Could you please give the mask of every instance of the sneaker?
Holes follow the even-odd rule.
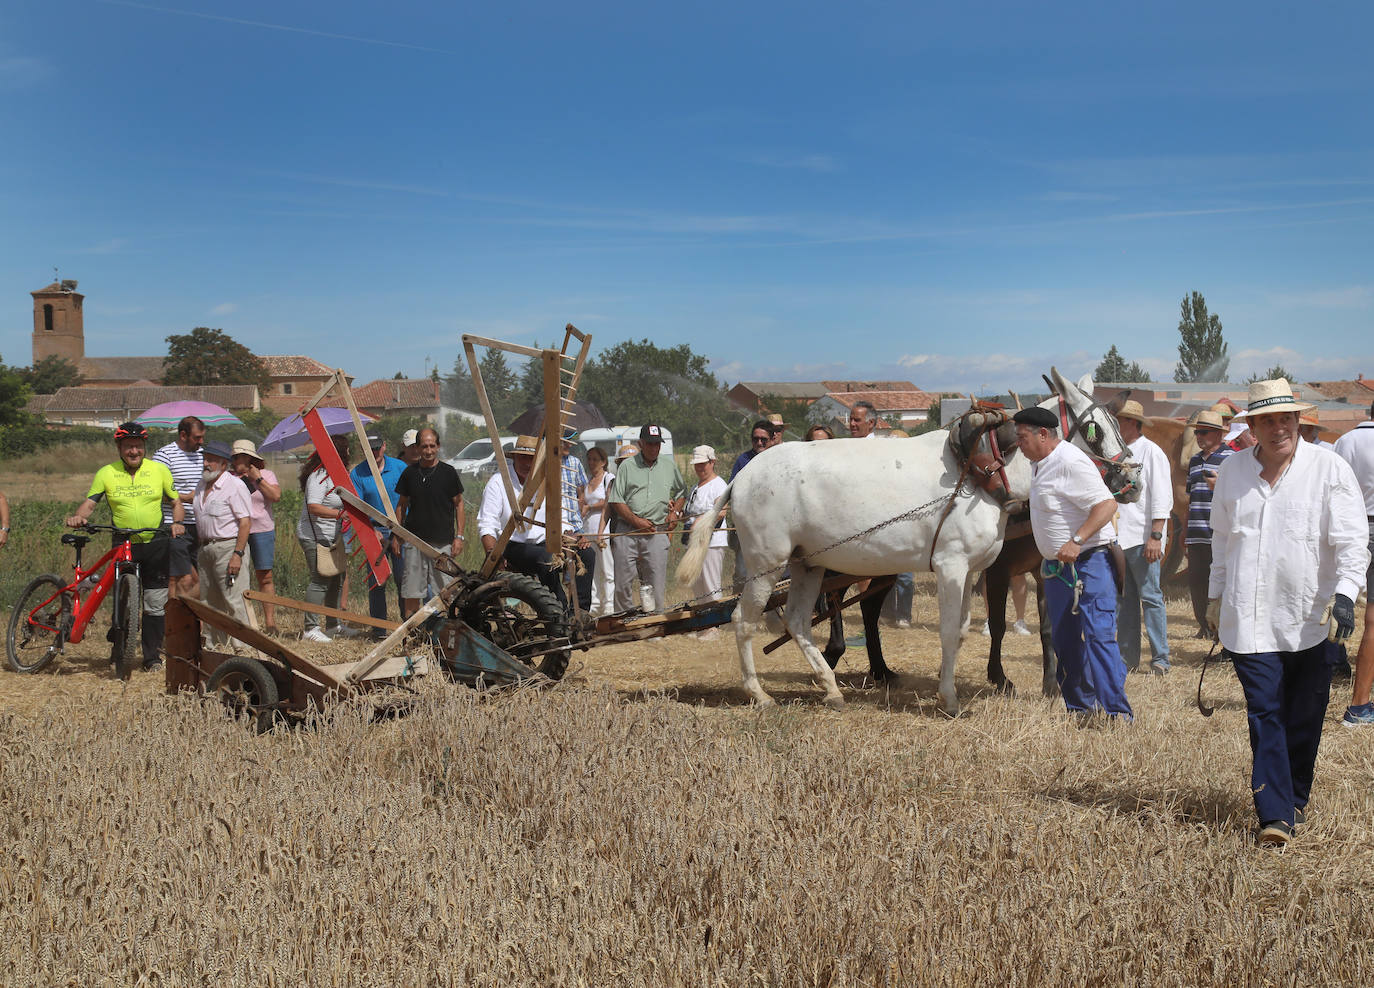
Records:
[[[143,670],[150,672],[158,670],[163,667],[163,662],[159,657],[150,661],[144,662],[142,666]]]
[[[1374,702],[1348,706],[1342,720],[1343,725],[1350,728],[1374,725]]]
[[[895,628],[899,630],[907,630],[911,629],[912,625],[911,621],[906,619],[899,619],[895,624]]]
[[[986,637],[990,637],[990,627],[986,620],[982,630],[982,635]]]
[[[336,627],[333,638],[352,639],[362,637],[364,633],[361,629],[347,624],[343,624]]]
[[[312,627],[304,632],[301,637],[303,641],[322,643],[332,642],[332,638],[317,627]]]
[[[1171,666],[1167,664],[1161,664],[1152,662],[1150,666],[1150,673],[1154,676],[1165,676],[1169,674],[1171,670]]]
[[[1028,636],[1032,634],[1031,630],[1029,629],[1024,620],[1019,619],[1013,624],[1012,629],[1015,634],[1024,636]]]
[[[1290,842],[1293,836],[1293,829],[1285,821],[1277,820],[1261,824],[1257,837],[1257,842],[1260,847],[1271,848],[1282,848]]]

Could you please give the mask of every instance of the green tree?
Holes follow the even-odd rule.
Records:
[[[1247,385],[1260,381],[1274,380],[1280,378],[1286,379],[1291,384],[1299,383],[1296,377],[1281,364],[1277,364],[1262,372],[1253,374],[1243,382]]]
[[[686,450],[697,444],[707,443],[725,450],[738,443],[747,418],[728,403],[723,390],[709,369],[707,357],[694,353],[686,343],[665,350],[646,339],[622,342],[606,350],[585,365],[579,399],[595,404],[613,425],[659,423],[672,431],[675,448]]]
[[[479,360],[478,367],[494,417],[498,423],[506,422],[523,410],[517,407],[518,401],[516,395],[518,379],[507,363],[504,352],[495,348],[488,348]]]
[[[283,417],[283,416],[269,408],[264,407],[256,411],[242,411],[236,413],[243,422],[247,430],[257,436],[260,442]]]
[[[1229,362],[1228,346],[1222,337],[1222,323],[1216,314],[1209,314],[1205,300],[1201,293],[1195,291],[1181,301],[1181,315],[1178,327],[1181,339],[1178,349],[1180,358],[1177,364],[1174,379],[1179,383],[1202,382],[1225,382]]]
[[[1142,383],[1150,381],[1150,375],[1136,362],[1127,363],[1113,343],[1092,376],[1095,383],[1137,382]]]
[[[479,411],[475,390],[467,364],[465,353],[460,351],[454,361],[452,372],[442,377],[441,392],[441,403],[448,407],[469,411]],[[438,373],[436,368],[434,374]]]
[[[30,367],[24,369],[20,372],[34,394],[55,394],[61,387],[77,387],[85,380],[74,363],[63,357],[55,355],[50,355],[41,359]]]
[[[512,418],[521,414],[530,407],[544,405],[543,376],[543,364],[541,359],[528,357],[521,371],[512,399],[514,407]],[[537,349],[541,346],[534,341],[531,346]]]
[[[167,337],[169,352],[164,364],[163,384],[196,386],[254,384],[265,394],[270,383],[266,366],[247,348],[219,329],[197,327],[188,334],[174,334]]]
[[[0,426],[10,426],[24,423],[29,419],[25,407],[31,395],[31,389],[25,381],[21,370],[9,367],[0,362]]]

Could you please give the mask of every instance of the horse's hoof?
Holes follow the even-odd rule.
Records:
[[[1010,697],[1016,695],[1016,690],[1013,683],[1008,679],[1004,679],[999,682],[994,682],[994,689],[997,694]]]
[[[898,675],[888,668],[884,667],[883,669],[877,670],[871,670],[870,674],[875,683],[892,684],[898,680]]]
[[[766,697],[755,701],[757,707],[761,709],[768,709],[776,706],[775,701],[770,697]]]
[[[823,701],[824,705],[830,709],[837,712],[842,712],[845,708],[845,700],[841,697],[826,697]]]
[[[1051,686],[1050,685],[1042,686],[1042,697],[1049,699],[1058,699],[1061,694],[1059,687],[1056,684]]]

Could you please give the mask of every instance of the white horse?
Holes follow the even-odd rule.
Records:
[[[938,531],[933,554],[930,547],[945,507],[960,477],[962,467],[948,447],[948,432],[941,430],[911,438],[786,443],[757,457],[697,523],[676,577],[688,587],[701,569],[709,537],[720,511],[729,503],[748,577],[733,616],[745,690],[762,706],[773,702],[758,682],[751,643],[766,604],[784,566],[790,568],[791,582],[785,613],[786,627],[825,687],[825,705],[842,710],[844,702],[831,669],[812,640],[810,621],[825,569],[860,577],[933,570],[937,577],[942,653],[939,693],[947,713],[957,715],[959,708],[954,679],[955,660],[966,627],[973,576],[991,564],[1001,550],[1007,517],[998,502],[966,480]],[[1070,437],[1102,464],[1109,487],[1125,501],[1138,497],[1138,467],[1125,461],[1126,449],[1112,416],[1091,399],[1093,382],[1086,376],[1076,386],[1051,369],[1058,395],[1041,404],[1068,422]],[[1023,455],[1008,455],[1005,472],[1012,497],[1028,499],[1032,468]],[[922,506],[916,518],[881,524]]]

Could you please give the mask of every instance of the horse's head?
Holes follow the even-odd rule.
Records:
[[[1120,434],[1116,421],[1104,404],[1093,399],[1093,381],[1086,374],[1076,385],[1051,368],[1051,383],[1056,394],[1041,404],[1059,417],[1062,431],[1061,438],[1072,442],[1094,459],[1110,491],[1120,503],[1133,503],[1140,495],[1139,477],[1140,465],[1128,461],[1129,451]]]

